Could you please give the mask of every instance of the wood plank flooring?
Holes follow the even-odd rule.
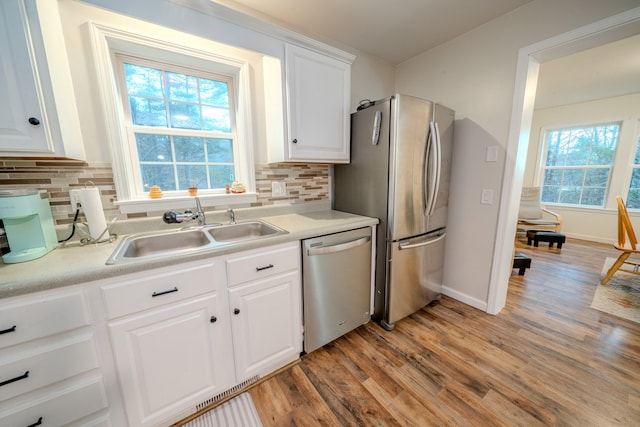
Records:
[[[532,267],[519,277],[516,270],[510,280],[507,305],[496,317],[446,297],[396,324],[394,331],[389,332],[372,322],[303,357],[300,363],[253,387],[250,392],[265,426],[640,426],[640,325],[590,308],[604,258],[618,255],[611,246],[570,239],[558,250],[542,242],[538,248],[526,246],[526,240],[516,242],[516,249],[532,257]]]

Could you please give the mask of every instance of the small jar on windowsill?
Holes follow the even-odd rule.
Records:
[[[188,189],[187,189],[190,196],[197,196],[198,192],[198,187],[188,187]]]

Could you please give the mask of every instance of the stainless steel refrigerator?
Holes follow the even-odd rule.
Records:
[[[334,209],[378,218],[380,222],[377,235],[375,293],[373,318],[390,331],[397,321],[417,311],[441,295],[453,134],[454,111],[429,101],[410,96],[397,94],[389,98],[370,103],[351,115],[351,163],[334,167]]]

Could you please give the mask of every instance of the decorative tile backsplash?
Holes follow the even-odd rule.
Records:
[[[124,218],[114,203],[116,196],[111,163],[92,163],[70,160],[25,159],[0,158],[0,188],[6,189],[21,188],[33,188],[47,190],[54,219],[57,225],[70,224],[76,212],[70,205],[69,190],[93,185],[99,188],[101,195],[103,208],[107,219],[115,217]],[[329,164],[259,164],[255,165],[257,201],[250,206],[263,206],[277,204],[296,204],[326,200],[330,199]],[[272,197],[271,181],[286,182],[287,197]],[[136,217],[147,216],[144,214],[130,214],[126,217]],[[160,212],[149,212],[149,216],[162,214]]]

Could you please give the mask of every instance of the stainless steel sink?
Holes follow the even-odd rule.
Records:
[[[286,233],[286,231],[270,224],[265,223],[261,221],[253,221],[247,222],[226,225],[207,229],[207,233],[217,242],[221,242],[240,241],[262,237]]]
[[[111,265],[129,261],[169,256],[181,255],[202,250],[206,250],[221,245],[229,245],[237,242],[288,233],[286,231],[262,221],[252,221],[226,225],[213,225],[190,227],[185,229],[134,234],[126,237],[121,241],[105,264]]]

